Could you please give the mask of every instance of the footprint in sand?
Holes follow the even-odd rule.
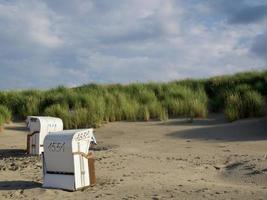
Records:
[[[234,169],[240,166],[240,165],[244,165],[243,164],[247,162],[245,161],[241,161],[243,162],[235,162],[228,164],[224,167],[225,169],[230,170]]]

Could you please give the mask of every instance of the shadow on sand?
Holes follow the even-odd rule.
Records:
[[[0,190],[11,190],[26,189],[39,188],[43,185],[42,184],[34,181],[24,181],[21,180],[17,181],[0,181]]]
[[[184,126],[201,126],[214,125],[225,124],[226,122],[225,118],[223,114],[211,114],[208,118],[200,119],[202,118],[197,119],[199,118],[192,119],[194,120],[192,121],[191,122],[189,118],[181,118],[171,119],[164,122],[155,123],[157,124],[155,125],[177,126],[175,125]]]
[[[167,134],[167,136],[175,138],[194,139],[209,140],[213,140],[236,141],[248,141],[267,140],[267,117],[262,117],[264,118],[259,118],[242,120],[231,123],[212,124],[204,127],[200,127],[174,132]]]
[[[21,149],[0,149],[0,160],[1,158],[14,157],[27,157],[29,156],[26,151],[27,150]]]
[[[29,130],[25,127],[21,126],[6,126],[5,129],[8,130],[19,131],[23,131],[24,132]]]

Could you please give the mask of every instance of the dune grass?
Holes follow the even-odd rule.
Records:
[[[263,115],[264,104],[264,100],[262,96],[257,92],[252,90],[249,90],[249,91],[242,94],[238,93],[233,93],[228,95],[227,98],[225,108],[225,113],[226,117],[229,121],[233,121],[244,118],[254,117],[258,117]]]
[[[11,121],[12,115],[11,111],[5,106],[1,105],[0,106],[0,114],[2,117],[5,123],[6,121],[7,123]]]
[[[0,115],[0,133],[3,129],[4,120],[3,116]]]
[[[11,112],[6,106],[0,105],[0,132],[4,123],[8,123],[10,122],[12,118],[12,114]]]
[[[240,95],[238,94],[230,94],[227,96],[225,108],[224,112],[226,117],[228,121],[233,121],[237,120],[241,118],[242,100]]]
[[[65,128],[74,128],[97,127],[104,123],[123,120],[132,121],[165,120],[169,118],[182,117],[191,118],[189,119],[207,117],[208,112],[224,112],[226,117],[229,121],[233,121],[243,118],[261,116],[263,113],[264,104],[267,93],[267,70],[260,72],[250,72],[240,73],[233,75],[221,76],[198,80],[188,79],[180,81],[174,81],[166,83],[137,83],[125,85],[119,84],[102,85],[94,84],[89,84],[74,88],[67,88],[62,86],[48,90],[38,90],[10,91],[0,92],[0,104],[9,110],[13,119],[24,119],[28,115],[45,115],[54,116],[62,118]]]

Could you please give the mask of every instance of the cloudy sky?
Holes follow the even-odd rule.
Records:
[[[222,74],[227,74],[246,70],[261,69],[267,69],[267,0],[141,0],[74,0],[0,0],[0,89],[41,88],[47,88],[59,85],[72,86],[93,82],[102,83],[119,83],[157,81],[166,81],[191,77],[205,77]]]

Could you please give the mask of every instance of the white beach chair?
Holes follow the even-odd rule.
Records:
[[[74,191],[82,188],[94,185],[96,180],[95,178],[94,159],[92,154],[89,150],[91,144],[96,142],[95,138],[93,134],[93,129],[79,129],[75,130],[66,130],[49,134],[45,137],[44,142],[43,165],[43,172],[44,180],[43,187],[50,188],[57,188]]]

